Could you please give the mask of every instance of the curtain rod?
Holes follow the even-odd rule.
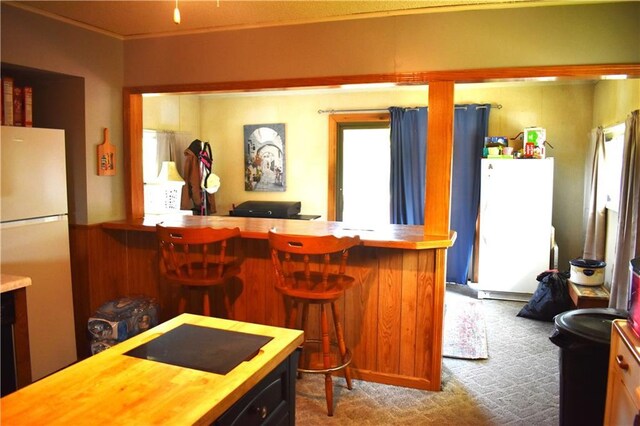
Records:
[[[321,110],[323,109],[318,110],[318,114],[331,114],[340,113],[363,112],[388,112],[388,109],[377,108],[378,109],[333,109]],[[499,104],[490,104],[491,108],[501,109],[503,105]],[[460,105],[455,107],[455,109],[466,109],[467,106]],[[476,109],[482,108],[486,108],[486,105],[477,105]],[[419,107],[414,107],[412,108],[405,108],[408,109],[416,109]]]

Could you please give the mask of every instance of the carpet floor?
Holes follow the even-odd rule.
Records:
[[[300,425],[459,425],[557,425],[559,420],[559,385],[558,348],[547,339],[553,330],[553,324],[517,317],[516,315],[524,303],[483,299],[489,359],[473,360],[443,358],[442,392],[431,392],[355,380],[351,392],[347,388],[343,378],[334,379],[335,408],[333,417],[327,417],[324,393],[324,378],[320,375],[306,375],[297,382],[296,409],[296,422]]]

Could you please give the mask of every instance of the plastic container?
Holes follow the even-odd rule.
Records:
[[[560,426],[571,425],[603,425],[607,384],[611,329],[613,320],[627,317],[626,311],[607,308],[581,309],[564,312],[554,317],[555,329],[549,339],[560,348],[559,355],[560,390],[559,395],[560,408],[559,413]]]
[[[597,286],[604,284],[604,275],[606,263],[605,262],[596,260],[578,258],[580,259],[574,259],[570,261],[571,268],[570,269],[570,281],[578,285]]]

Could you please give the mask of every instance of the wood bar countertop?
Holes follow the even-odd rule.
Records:
[[[159,215],[129,220],[115,221],[103,223],[103,228],[110,229],[148,231],[155,231],[156,224],[163,222],[167,225],[182,227],[196,226],[225,227],[239,227],[243,238],[262,239],[267,239],[268,231],[275,228],[278,232],[299,235],[359,235],[363,245],[371,247],[410,249],[418,250],[452,247],[457,233],[450,231],[448,236],[439,236],[425,235],[423,225],[389,225],[372,227],[362,226],[340,222],[258,218],[226,216],[194,216],[172,215]]]
[[[1,399],[1,425],[45,424],[49,425],[110,424],[134,425],[147,424],[210,424],[292,353],[303,341],[302,331],[187,314],[183,314],[175,318],[93,356],[32,384]],[[163,334],[182,324],[189,324],[273,337],[251,360],[243,362],[226,375],[221,375],[128,356],[124,353]]]

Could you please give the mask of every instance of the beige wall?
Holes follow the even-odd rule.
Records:
[[[328,120],[326,114],[318,114],[318,109],[385,108],[392,106],[427,105],[428,90],[423,87],[417,89],[401,89],[367,92],[360,91],[344,93],[336,90],[316,92],[290,91],[283,95],[249,94],[206,95],[200,98],[200,109],[192,112],[198,114],[201,127],[193,136],[211,142],[214,158],[214,172],[220,176],[222,184],[216,196],[219,213],[224,214],[235,204],[248,200],[302,200],[303,213],[320,214],[325,218],[327,213],[328,151]],[[575,221],[576,213],[581,214],[584,197],[583,171],[587,149],[588,135],[592,122],[594,82],[577,82],[573,83],[505,83],[457,85],[455,99],[456,103],[487,103],[502,104],[502,109],[493,108],[490,115],[489,134],[514,137],[526,127],[539,126],[547,128],[547,138],[554,148],[547,151],[555,159],[553,222],[560,250],[560,268],[568,268],[569,259],[582,256],[583,228],[581,221]],[[244,190],[243,159],[243,124],[286,123],[287,191],[282,193],[248,192]],[[180,96],[145,97],[145,127],[169,130],[186,130],[188,126],[183,112],[186,99],[195,106],[194,95]],[[513,226],[525,226],[527,220],[535,217],[536,212],[531,212],[531,218],[509,218]],[[167,111],[181,112],[182,120],[168,118]],[[523,192],[530,182],[522,182]],[[513,146],[522,148],[518,140]]]
[[[638,17],[640,13],[640,3],[634,2],[471,11],[370,19],[148,39],[122,41],[13,8],[3,1],[1,17],[1,60],[5,62],[83,78],[85,82],[85,109],[74,117],[85,125],[84,148],[84,163],[73,161],[75,176],[85,181],[79,188],[87,192],[75,194],[78,212],[74,212],[78,223],[92,223],[125,218],[123,172],[126,159],[122,154],[122,86],[274,79],[457,69],[487,68],[534,65],[621,63],[640,63]],[[118,151],[116,177],[99,177],[96,173],[96,146],[102,142],[102,132],[105,127],[111,131],[111,141]],[[306,138],[310,131],[326,133],[326,126],[309,124],[305,129],[289,128],[290,141]],[[200,124],[217,147],[232,142],[214,137],[216,129],[209,121]],[[301,171],[292,166],[291,173],[321,175],[324,168],[320,166]],[[277,106],[261,106],[260,115],[278,116]],[[221,194],[227,206],[237,194]],[[309,210],[322,207],[308,203]],[[324,198],[324,190],[317,199]]]
[[[534,83],[526,85],[514,83],[498,85],[472,85],[466,89],[457,89],[456,101],[472,99],[486,99],[503,105],[503,109],[491,111],[489,130],[490,134],[514,137],[526,127],[539,126],[546,129],[548,141],[554,148],[547,148],[547,155],[555,158],[553,210],[552,220],[559,249],[559,269],[569,269],[569,259],[581,257],[584,242],[582,221],[575,218],[581,217],[584,197],[584,165],[592,116],[594,82],[575,82],[573,83]],[[526,226],[527,221],[535,219],[536,211],[531,211],[529,217],[510,218],[512,226]],[[522,190],[525,191],[530,182],[522,182]]]
[[[143,96],[143,127],[146,129],[187,132],[197,138],[201,133],[201,117],[200,110],[201,96],[197,95],[164,95],[160,96]]]
[[[625,121],[630,112],[640,108],[640,78],[635,80],[615,81],[602,81],[596,84],[593,113],[593,128],[600,126],[606,127],[620,123]],[[618,215],[615,211],[607,210],[607,235],[605,251],[605,261],[607,264],[605,271],[605,284],[610,287],[614,261]],[[592,161],[593,146],[589,145],[587,160]]]
[[[87,192],[74,194],[76,211],[70,212],[76,223],[94,223],[124,217],[125,211],[123,178],[124,160],[122,153],[122,92],[124,73],[123,45],[121,41],[10,7],[3,2],[1,13],[1,58],[3,62],[84,78],[84,111],[69,111],[63,109],[57,112],[62,115],[74,113],[73,119],[84,121],[85,134],[81,136],[80,145],[67,148],[84,151],[84,156],[69,165],[75,169],[74,178],[83,180],[81,184],[69,183],[73,188],[82,188]],[[116,165],[118,173],[115,177],[97,177],[97,159],[96,146],[103,142],[103,128],[110,129],[111,141],[116,147],[118,155]],[[34,92],[34,109],[38,107],[38,94]],[[62,121],[68,121],[68,116]]]
[[[460,69],[489,68],[540,65],[622,63],[640,63],[638,19],[640,4],[636,2],[521,8],[438,13],[233,31],[125,41],[125,85],[131,86],[275,79]]]

